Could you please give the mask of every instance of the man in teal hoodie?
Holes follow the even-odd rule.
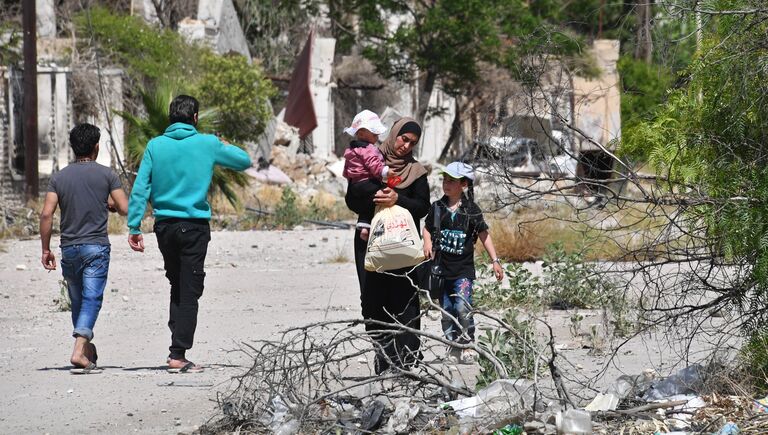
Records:
[[[134,251],[144,252],[144,245],[140,227],[148,199],[151,203],[155,220],[154,231],[163,257],[166,274],[171,286],[169,325],[172,334],[168,367],[169,372],[199,372],[203,369],[186,359],[186,351],[192,347],[197,322],[198,300],[203,294],[205,276],[204,265],[210,234],[209,221],[212,213],[207,198],[215,164],[236,170],[244,170],[251,166],[251,160],[247,153],[238,147],[223,143],[214,135],[199,134],[196,130],[199,102],[191,96],[181,95],[171,101],[169,115],[171,124],[162,135],[154,138],[148,142],[130,197],[128,214],[129,244]]]

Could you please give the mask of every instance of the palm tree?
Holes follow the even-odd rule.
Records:
[[[152,90],[139,90],[146,114],[143,118],[124,111],[115,112],[125,120],[128,125],[125,151],[126,169],[135,173],[141,161],[148,141],[154,137],[162,135],[168,125],[170,104],[174,97],[182,92],[178,84],[170,82],[161,82]],[[240,202],[235,190],[235,186],[245,186],[249,183],[247,176],[243,173],[224,168],[216,167],[214,171],[211,194],[221,192],[233,207],[239,207]],[[197,128],[201,132],[213,132],[217,124],[218,112],[215,108],[200,111]]]

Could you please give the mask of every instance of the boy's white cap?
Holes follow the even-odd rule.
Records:
[[[445,167],[441,172],[450,176],[455,179],[459,179],[464,177],[474,181],[475,177],[474,169],[468,164],[461,162],[452,162]]]
[[[378,115],[369,110],[363,110],[355,116],[350,127],[344,129],[344,132],[353,137],[359,129],[363,128],[377,135],[382,135],[386,130],[386,128],[381,121]]]

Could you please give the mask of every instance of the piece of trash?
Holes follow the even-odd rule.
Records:
[[[364,357],[359,357],[357,360],[358,363],[365,364],[367,363],[367,359]]]
[[[130,299],[126,296],[122,296],[123,303],[124,302],[128,302],[129,300]]]
[[[447,406],[454,410],[461,426],[461,432],[480,433],[490,432],[511,419],[521,416],[535,407],[533,382],[525,379],[499,379],[477,392],[475,396],[448,402],[442,404],[443,410]]]
[[[286,402],[280,395],[277,395],[270,400],[271,410],[267,410],[260,419],[263,424],[267,425],[273,434],[290,435],[297,433],[300,426],[298,421],[294,419],[290,412],[290,402]]]
[[[755,410],[758,412],[764,413],[768,413],[768,396],[765,396],[767,397],[757,400],[755,400]]]
[[[714,435],[737,435],[741,433],[740,429],[736,423],[732,422],[728,422]]]
[[[16,270],[21,271],[23,271],[27,269],[26,265],[22,264],[18,264],[20,265],[16,265]]]
[[[604,393],[598,393],[591,403],[588,404],[584,409],[591,412],[602,411],[615,410],[619,404],[620,400],[618,396],[612,393],[602,394]]]
[[[209,383],[205,383],[189,381],[166,381],[157,383],[157,386],[166,386],[187,387],[211,387],[215,384]]]
[[[565,411],[561,411],[556,414],[556,425],[558,433],[571,434],[575,435],[578,434],[592,434],[593,432],[590,413],[588,411],[577,409],[569,409]]]
[[[385,430],[385,433],[391,434],[406,433],[408,432],[409,423],[417,416],[420,410],[416,404],[411,403],[411,399],[399,399],[396,404],[394,411],[390,417]]]
[[[651,388],[647,390],[643,396],[643,400],[650,401],[663,399],[678,395],[688,395],[696,392],[701,387],[703,366],[696,364],[680,370],[675,374],[659,380],[652,383]]]
[[[360,415],[360,429],[367,431],[373,431],[380,426],[385,406],[380,400],[374,400],[366,406]]]
[[[68,389],[67,392],[69,394],[73,393],[75,391],[72,389]]]
[[[605,391],[606,394],[615,394],[619,399],[619,401],[623,400],[629,397],[636,397],[645,393],[651,385],[656,376],[655,370],[651,369],[645,369],[641,375],[632,376],[626,375],[619,376]]]
[[[523,435],[523,428],[515,424],[509,424],[493,432],[494,435]],[[543,428],[545,425],[539,422],[530,422],[526,424],[526,429],[532,432],[536,430],[540,427]],[[538,423],[541,425],[535,425],[535,428],[532,424],[529,428],[529,423]]]
[[[680,411],[669,415],[671,422],[671,426],[676,429],[686,429],[690,427],[690,421],[692,417],[698,409],[703,408],[708,404],[699,396],[687,395],[674,395],[659,401],[659,402],[678,401],[686,400],[687,402],[671,409],[674,411]]]

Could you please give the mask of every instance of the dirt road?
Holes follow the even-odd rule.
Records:
[[[79,376],[69,374],[69,356],[72,346],[70,313],[58,311],[53,300],[59,296],[60,271],[48,273],[39,264],[39,240],[4,241],[0,261],[0,344],[0,433],[174,433],[191,430],[212,416],[216,392],[226,390],[230,377],[242,372],[245,361],[241,354],[230,352],[240,342],[268,337],[285,326],[327,318],[359,317],[359,292],[352,261],[338,262],[341,253],[352,259],[351,232],[338,230],[236,233],[214,232],[209,248],[205,294],[202,299],[195,345],[187,358],[209,367],[203,374],[173,375],[163,370],[170,338],[167,326],[168,286],[162,270],[162,261],[153,235],[146,236],[147,248],[143,255],[129,250],[124,236],[112,237],[112,259],[104,305],[95,329],[100,365],[106,369],[101,375]]]
[[[129,250],[125,236],[112,237],[112,260],[104,305],[95,330],[103,374],[78,377],[69,373],[69,357],[72,346],[70,312],[59,312],[53,300],[59,297],[61,271],[47,273],[39,264],[39,240],[3,241],[0,256],[0,397],[0,434],[134,433],[167,434],[190,432],[214,415],[216,393],[228,390],[231,378],[251,366],[242,353],[232,352],[242,342],[273,337],[278,331],[324,319],[359,318],[359,292],[352,259],[352,232],[343,230],[310,230],[284,232],[214,232],[206,264],[206,288],[201,304],[195,347],[187,354],[190,359],[209,368],[203,374],[173,375],[164,371],[170,336],[167,327],[168,287],[153,234],[146,237],[147,250],[143,255]],[[597,386],[604,386],[622,373],[637,374],[649,366],[667,374],[678,361],[662,337],[646,337],[629,344],[609,364],[607,356],[583,347],[569,332],[571,313],[550,311],[546,315],[556,334],[562,370],[569,381],[603,375]],[[584,330],[600,320],[596,313],[585,313]],[[573,397],[589,401],[596,391],[588,388]],[[438,333],[439,321],[424,321],[424,328]]]

